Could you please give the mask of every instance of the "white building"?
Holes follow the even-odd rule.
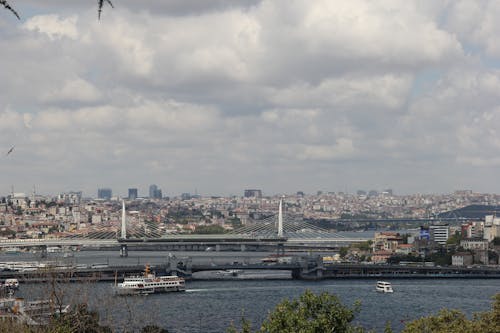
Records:
[[[446,243],[449,237],[449,226],[447,225],[430,225],[429,228],[431,240],[432,240],[441,245],[446,245]]]
[[[465,249],[468,250],[487,250],[488,248],[488,241],[483,239],[464,239],[460,241],[460,245]]]
[[[457,253],[452,255],[452,265],[455,266],[467,266],[472,264],[473,262],[473,256],[469,253]]]

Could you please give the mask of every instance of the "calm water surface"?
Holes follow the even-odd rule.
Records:
[[[68,284],[56,285],[65,302],[87,301],[95,308],[99,309],[102,319],[119,330],[138,328],[150,324],[160,325],[175,333],[192,332],[214,333],[225,332],[233,321],[237,327],[242,314],[253,323],[254,328],[258,327],[274,307],[285,298],[298,298],[307,288],[315,293],[326,292],[333,293],[340,297],[344,304],[351,305],[358,299],[362,304],[361,312],[356,316],[356,322],[368,329],[373,329],[377,332],[382,332],[386,322],[390,321],[395,331],[400,331],[406,321],[437,312],[441,308],[457,308],[469,314],[490,309],[492,296],[500,291],[500,280],[436,279],[413,280],[405,279],[392,279],[394,294],[383,294],[375,292],[375,280],[328,280],[315,282],[288,280],[265,280],[187,281],[187,292],[128,297],[113,297],[110,283]],[[73,259],[79,262],[142,263],[164,262],[166,253],[134,253],[129,259],[120,259],[116,253],[88,252],[80,252]],[[48,293],[50,289],[48,285],[26,284],[21,286],[20,295],[29,298]],[[193,260],[207,260],[222,261],[231,256],[226,253],[197,253],[202,257]],[[264,254],[234,253],[237,258],[245,258],[249,261],[256,260]],[[27,257],[19,256],[14,260],[25,260]],[[188,255],[185,253],[174,253],[178,256]],[[1,255],[0,260],[5,261],[6,257]]]

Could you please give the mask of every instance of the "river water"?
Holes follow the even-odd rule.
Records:
[[[104,322],[113,325],[118,331],[134,329],[150,324],[155,324],[166,328],[171,332],[193,332],[214,333],[225,332],[233,321],[237,327],[242,314],[252,322],[254,328],[258,328],[268,314],[280,301],[299,297],[304,291],[309,289],[315,293],[327,292],[335,294],[347,305],[351,305],[358,299],[362,304],[361,311],[356,317],[355,322],[366,328],[381,332],[389,320],[396,331],[400,331],[407,321],[426,315],[435,313],[442,308],[457,308],[469,314],[491,309],[491,296],[500,291],[500,280],[496,279],[423,279],[419,280],[403,279],[392,279],[394,294],[383,294],[375,292],[375,280],[337,280],[311,281],[252,279],[248,280],[233,280],[211,281],[203,280],[186,282],[187,291],[183,293],[158,294],[146,296],[118,297],[112,296],[111,283],[87,283],[44,285],[36,284],[21,284],[20,296],[28,298],[42,297],[55,289],[66,303],[86,301],[95,309],[98,309]],[[138,264],[152,264],[165,262],[168,253],[150,252],[132,252],[130,257],[126,259],[120,258],[116,252],[85,252],[76,253],[72,260],[81,263]],[[201,253],[169,253],[178,257],[192,255],[194,260],[221,262],[228,260],[240,260],[252,262],[266,255],[261,253],[219,253],[203,252]],[[27,254],[16,256],[0,255],[0,261],[36,259]]]

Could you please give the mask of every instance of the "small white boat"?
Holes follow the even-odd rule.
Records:
[[[376,285],[376,291],[378,292],[389,293],[393,293],[393,291],[391,283],[384,281],[378,281]]]
[[[14,290],[17,290],[19,287],[19,282],[18,280],[14,278],[9,278],[11,279],[6,279],[4,284],[6,288]]]

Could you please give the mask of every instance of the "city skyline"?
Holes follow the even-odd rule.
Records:
[[[500,194],[495,192],[480,192],[469,189],[456,189],[452,191],[443,193],[424,193],[420,192],[410,193],[400,193],[391,188],[362,188],[351,191],[339,190],[317,190],[309,192],[301,190],[287,192],[283,191],[277,192],[267,192],[261,189],[253,188],[243,188],[238,192],[228,194],[214,193],[201,193],[195,188],[193,192],[187,191],[176,192],[168,191],[164,192],[161,186],[153,184],[136,187],[119,187],[124,189],[123,191],[110,187],[97,187],[92,191],[86,192],[80,189],[69,189],[56,192],[47,192],[40,190],[37,186],[33,186],[28,190],[11,186],[8,192],[0,192],[0,198],[12,196],[12,194],[18,195],[23,194],[27,197],[32,197],[34,194],[43,196],[52,197],[64,194],[73,194],[78,193],[81,197],[101,199],[144,199],[151,198],[156,199],[190,197],[188,198],[213,197],[225,197],[260,198],[285,196],[289,197],[300,196],[343,195],[368,198],[380,196],[393,197],[423,196],[486,195],[496,196]]]
[[[98,188],[108,188],[125,196],[129,187],[146,194],[150,184],[157,184],[165,196],[197,191],[206,195],[241,195],[244,189],[261,189],[264,194],[326,191],[354,193],[359,190],[394,188],[395,194],[427,193],[450,193],[461,188],[483,193],[497,193],[500,135],[496,129],[500,116],[500,25],[495,18],[500,14],[499,2],[395,1],[379,3],[357,0],[348,2],[292,0],[227,0],[204,2],[174,0],[165,2],[124,0],[104,10],[98,22],[94,5],[81,1],[62,5],[60,0],[27,1],[12,4],[21,17],[20,21],[7,10],[0,11],[0,38],[2,45],[0,104],[0,193],[9,194],[12,185],[29,193],[35,185],[41,193],[58,193],[73,190],[95,195]]]

